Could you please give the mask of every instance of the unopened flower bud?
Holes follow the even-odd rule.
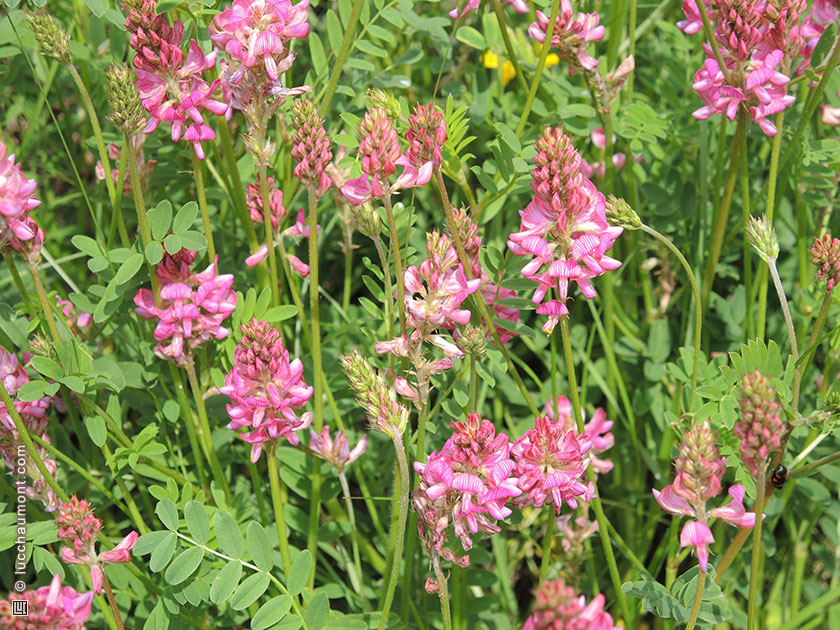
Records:
[[[359,205],[351,205],[350,208],[352,215],[353,226],[360,232],[370,238],[374,238],[379,235],[381,228],[381,223],[379,214],[370,202]]]
[[[621,227],[625,229],[636,230],[641,227],[641,221],[638,215],[623,198],[616,197],[612,195],[609,195],[606,202],[606,216],[608,224],[615,227]]]
[[[771,384],[770,379],[756,371],[744,376],[741,383],[741,393],[740,404],[742,419],[736,426],[733,433],[742,440],[740,450],[742,460],[753,476],[763,475],[768,456],[781,448],[781,438],[785,430],[785,424],[780,417],[781,407],[778,401],[775,387]]]
[[[34,37],[43,53],[59,60],[62,65],[69,65],[71,61],[69,50],[69,39],[67,34],[51,15],[42,13],[27,12],[26,17]]]
[[[751,244],[763,261],[769,264],[777,259],[779,252],[779,244],[778,239],[772,224],[767,219],[765,214],[760,219],[752,216],[746,229]]]
[[[112,112],[110,119],[114,126],[127,135],[131,136],[139,133],[145,125],[144,111],[140,99],[133,73],[124,63],[111,65],[107,70],[106,75],[109,86],[109,104]]]
[[[349,379],[351,388],[355,392],[357,401],[365,410],[372,427],[381,431],[393,439],[400,439],[407,425],[408,417],[408,410],[398,402],[395,391],[387,386],[381,372],[373,368],[367,360],[354,350],[351,354],[340,356],[341,368]]]
[[[380,108],[384,110],[387,116],[395,126],[402,117],[402,112],[400,104],[398,100],[392,93],[376,88],[372,88],[367,91],[366,97],[371,108]]]
[[[328,190],[332,182],[324,170],[331,164],[332,158],[331,144],[323,125],[323,119],[318,113],[317,106],[309,99],[295,101],[293,108],[293,125],[296,130],[292,155],[297,162],[294,172],[295,177],[305,185],[315,188],[317,196],[322,196]]]
[[[487,331],[482,327],[468,324],[457,339],[456,344],[461,351],[466,355],[479,359],[483,358],[486,354]]]
[[[815,237],[814,246],[809,250],[813,257],[812,263],[818,267],[818,280],[826,280],[827,284],[826,287],[827,291],[831,291],[840,281],[840,239],[832,237],[828,232],[822,239]]]

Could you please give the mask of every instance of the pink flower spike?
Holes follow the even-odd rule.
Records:
[[[683,528],[680,535],[681,547],[694,546],[696,550],[701,572],[707,572],[708,558],[708,544],[713,543],[715,540],[709,527],[705,524],[698,521],[689,521]]]

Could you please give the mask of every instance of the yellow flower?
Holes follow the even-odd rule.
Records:
[[[546,58],[545,67],[548,68],[559,63],[559,58],[557,54],[551,53]]]
[[[505,86],[516,76],[516,72],[513,65],[510,61],[505,60],[503,63],[502,73],[503,83]]]
[[[483,57],[483,63],[486,68],[498,68],[498,55],[488,50]]]

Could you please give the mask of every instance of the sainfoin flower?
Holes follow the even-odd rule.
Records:
[[[182,365],[187,365],[192,359],[193,352],[197,347],[211,339],[224,339],[230,331],[221,324],[235,309],[237,298],[232,288],[233,276],[229,274],[218,274],[216,259],[201,273],[191,272],[190,265],[194,262],[195,252],[181,249],[176,255],[165,254],[156,271],[160,284],[160,306],[156,305],[153,291],[140,288],[135,297],[136,311],[142,318],[158,320],[153,336],[159,342],[155,348],[155,355]]]
[[[590,421],[586,422],[585,412],[581,408],[581,413],[584,420],[584,433],[591,443],[588,453],[591,465],[596,473],[605,473],[611,471],[614,465],[612,461],[598,458],[597,455],[602,453],[614,446],[615,440],[614,436],[610,431],[614,424],[612,420],[608,420],[604,409],[599,407]],[[554,421],[556,407],[559,418],[563,421],[565,430],[575,430],[576,424],[570,400],[564,396],[559,396],[554,400],[549,398],[544,407],[544,411],[547,417]]]
[[[622,232],[622,228],[608,226],[605,211],[605,198],[581,172],[581,157],[561,128],[552,129],[546,126],[543,136],[537,141],[531,187],[536,196],[521,213],[520,231],[509,236],[508,245],[515,255],[530,255],[535,257],[522,270],[523,275],[538,283],[532,302],[539,305],[536,312],[549,316],[543,330],[550,334],[560,317],[568,314],[569,284],[574,280],[586,298],[592,299],[596,294],[591,279],[620,266],[620,262],[605,255]],[[555,293],[555,298],[542,303],[551,288]]]
[[[403,188],[420,186],[428,183],[432,175],[433,165],[431,161],[417,169],[400,150],[396,131],[385,110],[377,107],[367,112],[360,125],[357,133],[360,144],[358,150],[361,161],[361,169],[364,174],[360,177],[347,181],[340,190],[353,205],[359,205]],[[391,179],[396,173],[397,166],[403,166],[402,174],[392,183]]]
[[[573,587],[567,585],[561,580],[541,583],[535,592],[535,600],[532,614],[525,623],[523,630],[617,630],[610,615],[603,610],[605,599],[602,594],[597,594],[587,606],[585,596],[578,594]]]
[[[41,203],[35,195],[36,181],[25,176],[20,167],[15,161],[15,154],[9,154],[4,142],[0,141],[0,250],[10,249],[19,253],[37,256],[44,237],[43,233],[29,213]]]
[[[497,434],[492,422],[474,413],[467,416],[466,421],[450,423],[453,433],[439,452],[432,452],[425,463],[415,462],[414,467],[419,477],[419,486],[413,495],[413,506],[419,518],[418,527],[420,538],[429,554],[437,554],[464,567],[470,565],[468,556],[459,556],[444,547],[450,525],[465,551],[469,551],[473,544],[471,536],[480,532],[488,534],[498,533],[501,529],[493,520],[502,520],[512,513],[506,502],[522,493],[513,474],[514,463],[510,458],[510,441],[504,433]]]
[[[556,50],[559,57],[570,57],[570,72],[583,69],[592,70],[598,68],[599,62],[587,53],[586,49],[589,43],[603,39],[605,32],[605,28],[599,24],[599,13],[575,13],[569,0],[561,0],[560,10],[556,18],[555,26],[550,45]],[[536,15],[537,21],[531,24],[528,31],[531,38],[538,42],[543,43],[546,39],[550,23],[550,17],[537,10]]]
[[[56,521],[58,528],[58,539],[68,545],[62,548],[61,555],[63,561],[72,564],[86,565],[90,567],[91,582],[95,593],[101,594],[104,568],[104,564],[125,563],[130,561],[130,551],[138,541],[138,532],[132,532],[125,537],[112,550],[98,554],[95,549],[97,536],[102,526],[102,522],[94,516],[92,506],[85,500],[80,500],[74,495],[69,502],[64,502],[60,505]]]
[[[340,473],[350,464],[355,461],[365,452],[368,442],[368,437],[366,433],[352,451],[349,447],[347,434],[338,429],[334,440],[330,435],[329,427],[324,426],[320,434],[310,429],[311,439],[309,445],[309,449],[327,461]]]
[[[130,11],[126,21],[126,29],[131,33],[130,44],[137,53],[134,60],[138,91],[143,105],[151,117],[143,133],[152,133],[162,121],[170,125],[172,141],[177,142],[180,138],[192,143],[198,158],[205,158],[200,141],[216,139],[215,132],[204,122],[203,110],[219,115],[226,115],[229,104],[211,98],[221,82],[217,79],[209,84],[202,78],[202,73],[213,68],[216,61],[216,52],[205,54],[194,39],[190,39],[186,57],[180,47],[184,31],[184,24],[177,20],[170,28],[164,16],[156,14],[156,0],[142,0],[138,8]]]
[[[781,439],[785,431],[785,422],[779,417],[782,409],[777,399],[775,388],[767,377],[756,371],[743,376],[740,389],[740,407],[742,419],[733,430],[734,435],[741,439],[740,449],[741,459],[758,482],[763,481],[769,455],[781,449]]]
[[[726,469],[725,458],[721,457],[716,445],[716,435],[706,421],[693,425],[684,435],[675,464],[677,473],[674,482],[659,491],[654,489],[653,493],[661,508],[675,515],[686,515],[693,519],[684,526],[680,536],[681,547],[695,546],[701,572],[706,572],[708,563],[708,545],[715,541],[708,523],[711,519],[720,518],[737,527],[750,528],[755,524],[755,513],[746,511],[743,504],[745,489],[740,483],[729,488],[730,501],[726,505],[708,511],[705,503],[722,492],[721,482]]]
[[[0,600],[0,627],[4,630],[84,630],[91,613],[91,605],[94,595],[93,591],[79,595],[70,585],[62,587],[60,574],[55,574],[49,587],[44,587],[34,590],[29,590],[19,594],[12,592],[7,600]],[[28,601],[27,616],[20,616],[13,614],[13,603],[16,599]]]
[[[232,430],[248,429],[240,436],[251,445],[251,462],[258,462],[265,442],[275,443],[284,436],[292,446],[301,442],[297,433],[311,424],[311,411],[298,416],[296,410],[302,408],[312,396],[314,388],[306,385],[303,375],[303,365],[299,358],[289,362],[289,354],[278,331],[265,322],[252,318],[251,323],[241,325],[242,338],[234,353],[234,367],[225,377],[225,385],[218,390],[232,400],[226,407],[231,420],[227,427]]]
[[[547,417],[538,417],[533,427],[511,445],[511,454],[516,463],[514,474],[523,493],[515,502],[520,507],[528,506],[541,507],[547,503],[553,505],[555,514],[559,515],[564,503],[573,509],[578,507],[578,498],[588,502],[594,495],[594,485],[582,482],[589,461],[587,454],[592,445],[588,437],[566,429],[562,419],[552,420]]]
[[[29,377],[25,369],[18,360],[16,354],[10,353],[0,346],[0,378],[15,407],[23,423],[31,433],[41,434],[49,421],[46,412],[51,403],[51,396],[45,396],[32,401],[27,401],[16,399],[17,392],[30,381]],[[16,433],[15,427],[10,414],[1,400],[0,403],[0,422],[5,429]]]
[[[828,233],[821,238],[815,238],[813,246],[809,250],[812,256],[812,263],[817,266],[817,273],[818,279],[826,281],[826,290],[830,292],[840,281],[840,239],[836,238],[832,238],[832,234]]]

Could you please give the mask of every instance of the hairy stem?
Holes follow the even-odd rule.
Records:
[[[400,250],[398,234],[390,196],[390,191],[387,191],[383,199],[387,214],[392,250],[394,255],[396,270],[396,280],[398,296],[398,301],[397,308],[399,316],[400,326],[400,331],[402,336],[406,335],[405,307],[404,290],[403,267]]]
[[[127,158],[133,197],[142,241],[145,249],[152,240],[146,213],[145,205],[142,192],[134,147],[130,137],[123,133],[123,149],[127,154]],[[161,307],[160,294],[160,283],[154,266],[147,261],[155,304]]]
[[[340,485],[344,494],[344,499],[349,521],[351,528],[351,540],[354,565],[359,581],[363,575],[361,567],[361,563],[359,549],[359,533],[356,525],[355,514],[353,506],[348,482],[345,473],[342,471],[338,473]],[[360,582],[357,592],[364,609],[367,605],[363,588]]]
[[[685,630],[694,630],[697,620],[702,602],[705,583],[707,575],[706,572],[701,571],[698,576],[697,589],[695,594],[690,616]]]
[[[277,532],[281,555],[284,567],[284,574],[288,580],[291,565],[290,553],[283,506],[285,497],[283,495],[278,469],[278,464],[275,452],[276,444],[276,440],[268,445],[267,451],[268,467],[273,509],[276,523]]]
[[[753,530],[753,545],[751,559],[748,602],[747,612],[748,616],[748,630],[759,630],[759,617],[757,600],[760,568],[762,540],[763,508],[764,504],[766,467],[766,462],[759,469],[756,479],[757,494],[755,504],[757,508],[755,526]]]
[[[198,157],[194,151],[191,151],[192,162],[199,208],[202,217],[203,227],[207,244],[209,258],[212,263],[215,259],[216,255],[210,220],[207,205],[202,161]]]

